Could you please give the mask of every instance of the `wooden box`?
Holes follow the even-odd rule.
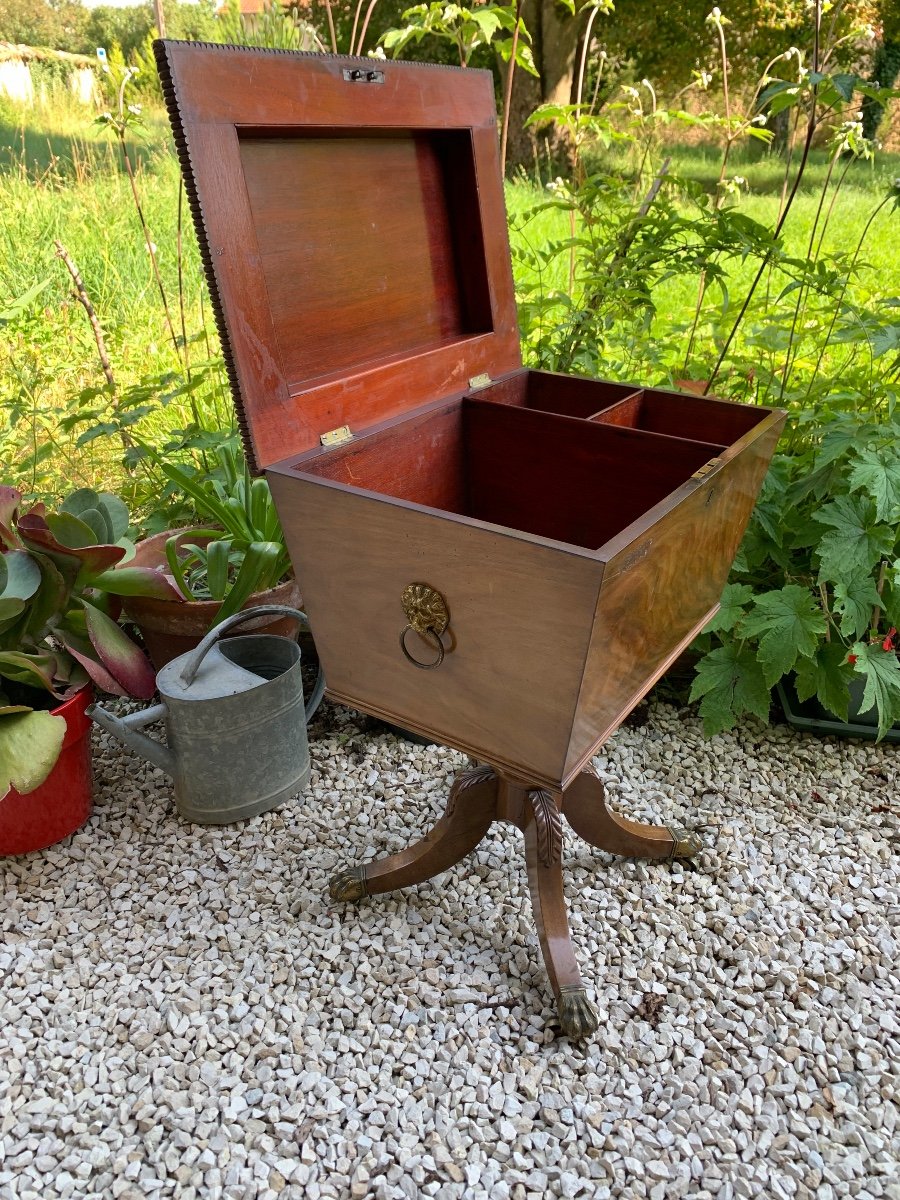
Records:
[[[163,42],[157,52],[248,454],[270,482],[333,698],[467,751],[505,778],[562,795],[602,743],[714,611],[784,419],[781,412],[669,392],[526,370],[522,367],[499,158],[494,93],[490,73],[422,65]],[[411,584],[427,585],[445,600],[450,624],[440,633],[406,631],[405,647],[425,664],[444,655],[435,669],[417,669],[400,643],[408,619],[400,599]]]

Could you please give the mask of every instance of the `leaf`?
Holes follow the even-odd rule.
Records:
[[[873,646],[859,642],[852,647],[852,654],[856,656],[855,672],[865,676],[866,683],[860,711],[865,712],[875,706],[878,714],[878,736],[880,740],[900,716],[900,663],[895,652],[882,650],[880,643]]]
[[[20,599],[0,596],[0,633],[4,632],[9,626],[25,609],[25,602]]]
[[[106,671],[132,696],[144,699],[151,697],[155,691],[155,675],[145,654],[128,636],[118,624],[90,603],[82,600],[88,636],[99,659]],[[91,666],[84,660],[85,669],[91,674]]]
[[[72,514],[77,517],[84,511],[88,509],[96,509],[99,504],[99,495],[91,488],[84,487],[76,489],[67,496],[59,506],[59,511]]]
[[[849,683],[854,671],[848,662],[845,646],[838,642],[822,644],[813,656],[800,658],[796,665],[795,685],[798,698],[804,701],[815,695],[821,704],[843,721],[847,720],[849,704]]]
[[[66,719],[45,711],[13,712],[0,715],[0,805],[12,787],[21,794],[32,792],[45,781],[58,759],[66,733]]]
[[[49,277],[35,284],[23,294],[15,299],[10,307],[0,312],[0,325],[9,323],[21,316],[38,296],[49,286],[53,279]]]
[[[770,687],[795,666],[798,655],[811,656],[816,650],[819,637],[824,635],[827,625],[825,616],[808,589],[797,585],[788,585],[780,589],[767,592],[755,597],[753,608],[742,623],[741,634],[745,637],[759,637],[758,656],[764,672],[767,686]]]
[[[742,584],[727,584],[721,598],[719,611],[704,628],[704,632],[727,632],[733,629],[738,620],[744,616],[744,606],[753,598],[754,590],[750,585]]]
[[[732,728],[745,711],[752,713],[764,721],[768,719],[770,696],[761,665],[750,647],[735,640],[711,651],[700,660],[690,694],[691,702],[701,698],[700,711],[707,736]]]
[[[40,586],[42,577],[39,563],[25,550],[12,550],[0,556],[0,595],[4,599],[28,600],[35,594]]]
[[[844,101],[849,104],[852,100],[859,78],[856,74],[838,73],[832,76],[830,81],[834,88]]]
[[[262,543],[254,542],[248,547],[236,579],[215,618],[217,623],[238,612],[254,593],[267,587],[271,573],[279,557],[281,548],[277,543],[267,542]]]
[[[11,650],[0,652],[0,675],[12,681],[57,695],[54,683],[56,660],[52,654],[46,653],[29,654],[23,651]]]
[[[172,601],[183,601],[184,597],[169,581],[161,571],[148,567],[117,567],[111,570],[103,572],[93,577],[91,581],[92,587],[113,595],[146,597]]]
[[[891,555],[896,539],[895,532],[877,521],[874,502],[861,496],[838,496],[813,515],[813,519],[823,524],[831,525],[834,529],[824,535],[817,549],[820,562],[820,575],[822,579],[838,582],[859,574],[868,575],[879,560]]]
[[[12,487],[3,485],[0,489],[0,525],[8,531],[12,528],[14,516],[20,504],[22,496],[21,492]]]
[[[46,519],[46,525],[59,545],[68,549],[82,548],[96,544],[100,541],[91,525],[79,516],[66,512],[48,515]]]
[[[117,696],[127,697],[128,692],[105,667],[98,658],[89,640],[75,631],[67,628],[58,630],[57,634],[65,649],[81,666],[92,682],[101,690]]]
[[[32,511],[18,519],[18,530],[26,545],[30,548],[45,552],[53,561],[67,580],[74,582],[76,577],[80,584],[90,580],[91,576],[112,567],[125,556],[124,547],[92,544],[77,546],[66,546],[59,542],[42,516]],[[67,514],[66,521],[78,521]]]
[[[834,584],[834,610],[840,617],[840,631],[843,636],[853,639],[860,637],[869,626],[873,615],[873,610],[882,604],[873,577],[860,575]]]
[[[879,521],[896,522],[900,514],[900,457],[895,450],[879,450],[863,449],[857,455],[850,473],[849,484],[851,492],[866,491],[875,502],[876,516]]]
[[[111,541],[118,542],[127,534],[130,522],[130,516],[128,507],[122,499],[114,494],[105,492],[100,495],[100,506],[107,518],[111,528]]]
[[[212,599],[220,601],[225,597],[228,581],[229,558],[232,544],[231,539],[221,539],[210,543],[207,548],[207,586]]]

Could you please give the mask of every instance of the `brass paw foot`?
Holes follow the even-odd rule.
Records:
[[[332,900],[344,902],[359,901],[368,894],[367,890],[364,866],[360,865],[353,867],[345,868],[331,879],[329,885],[329,893]]]
[[[666,827],[673,840],[673,846],[669,856],[670,859],[690,859],[699,854],[703,848],[703,842],[697,834],[678,830],[670,827]]]
[[[563,1034],[574,1040],[584,1039],[596,1031],[599,1025],[599,1016],[593,1004],[588,1000],[586,990],[583,986],[568,986],[560,989],[557,1010]]]

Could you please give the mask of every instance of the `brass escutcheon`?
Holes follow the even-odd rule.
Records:
[[[403,591],[401,601],[408,623],[400,635],[400,646],[407,660],[420,669],[434,669],[443,663],[445,651],[441,635],[447,628],[450,617],[446,602],[442,595],[425,583],[418,582],[408,585]],[[433,639],[438,657],[432,662],[423,662],[414,657],[408,648],[406,638],[410,628],[429,643]]]

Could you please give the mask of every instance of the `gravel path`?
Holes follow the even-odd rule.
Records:
[[[309,797],[233,829],[191,828],[177,819],[165,777],[98,736],[95,814],[86,829],[47,852],[4,861],[0,956],[0,1197],[166,1197],[241,1200],[557,1197],[900,1198],[900,845],[897,751],[858,743],[832,744],[755,726],[705,742],[694,718],[657,704],[644,727],[622,729],[595,763],[614,800],[633,815],[708,826],[706,850],[693,868],[614,860],[567,835],[566,868],[573,936],[602,1017],[600,1035],[583,1049],[557,1037],[528,901],[518,831],[499,826],[467,862],[420,888],[342,908],[325,899],[327,879],[339,864],[403,846],[435,820],[463,755],[362,732],[355,716],[327,709],[312,728],[313,782]]]

